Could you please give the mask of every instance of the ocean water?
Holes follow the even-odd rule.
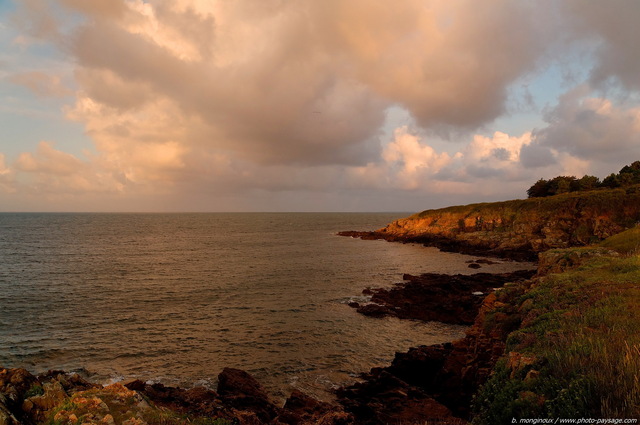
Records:
[[[464,261],[475,258],[416,245],[363,240],[335,236],[336,231],[376,229],[405,214],[280,213],[200,214],[0,214],[0,367],[24,367],[35,373],[53,369],[76,371],[99,383],[135,378],[170,385],[215,387],[217,374],[226,366],[244,369],[256,376],[276,399],[286,397],[294,387],[326,400],[334,387],[354,381],[358,373],[388,363],[395,353],[417,345],[450,341],[463,336],[464,327],[436,323],[366,318],[345,304],[352,299],[361,300],[362,288],[385,286],[400,281],[403,273],[474,273]],[[482,271],[507,271],[523,268],[520,264],[507,262],[483,267]]]

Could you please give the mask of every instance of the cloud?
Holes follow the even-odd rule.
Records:
[[[93,17],[120,17],[126,12],[127,8],[124,1],[120,0],[93,0],[88,2],[83,0],[59,0],[63,5],[67,7],[86,14]]]
[[[420,139],[417,135],[409,133],[407,127],[402,127],[395,130],[394,135],[394,140],[388,144],[382,154],[382,158],[390,169],[395,170],[396,175],[395,178],[399,180],[399,186],[405,189],[415,189],[425,182],[425,179],[435,174],[445,166],[451,162],[451,158],[446,152],[438,153],[431,146],[421,143]]]
[[[352,181],[358,181],[372,188],[396,190],[408,190],[427,193],[474,194],[485,191],[489,186],[494,193],[513,190],[513,186],[520,186],[522,181],[531,178],[531,172],[520,166],[520,153],[531,141],[531,133],[526,133],[520,136],[512,136],[498,131],[490,137],[475,135],[458,151],[453,153],[439,152],[429,144],[429,140],[404,126],[396,129],[391,142],[384,149],[381,162],[370,163],[362,167],[354,167],[350,173]]]
[[[64,97],[72,95],[74,93],[63,84],[60,76],[50,74],[39,71],[31,71],[11,75],[8,78],[10,82],[23,86],[27,88],[40,97]]]
[[[70,175],[75,173],[85,165],[73,155],[60,151],[54,149],[51,143],[47,142],[41,142],[38,146],[36,154],[26,152],[21,154],[16,161],[15,166],[18,171],[34,173],[39,173],[62,176]]]
[[[609,82],[609,78],[614,77],[628,89],[636,90],[640,89],[640,57],[637,53],[638,33],[637,24],[640,13],[640,3],[626,0],[614,0],[606,2],[586,2],[578,0],[566,1],[567,15],[573,17],[569,21],[581,39],[595,39],[597,62],[591,73],[591,83],[596,86],[601,86]]]
[[[35,152],[25,152],[20,155],[4,174],[8,174],[12,177],[9,185],[12,191],[18,191],[30,193],[36,196],[54,197],[58,194],[69,194],[104,193],[122,191],[123,185],[115,179],[113,174],[101,164],[95,163],[90,160],[82,160],[73,155],[61,151],[54,148],[52,143],[43,141],[39,143]]]
[[[396,199],[397,193],[491,195],[524,194],[523,187],[540,177],[601,169],[639,155],[638,106],[632,102],[640,86],[640,61],[634,51],[638,8],[627,3],[544,2],[403,0],[392,5],[365,0],[283,1],[117,0],[29,0],[18,4],[17,22],[27,50],[33,40],[56,46],[74,71],[68,75],[42,67],[10,76],[10,82],[24,86],[42,96],[76,96],[63,110],[66,118],[82,124],[96,151],[84,159],[58,151],[47,141],[5,166],[5,184],[53,192],[104,193],[168,197],[201,196],[240,198],[262,192],[292,200],[293,194],[339,192],[346,198],[369,190]],[[578,44],[590,46],[589,80],[560,97],[558,104],[549,106],[542,128],[510,131],[494,127],[513,105],[513,91],[524,81],[531,81],[552,62],[562,69],[567,52]],[[612,78],[628,89],[628,103],[593,90],[605,88]],[[388,120],[389,109],[407,111],[408,126]],[[525,100],[532,110],[538,94],[525,92]],[[63,81],[75,88],[71,93]]]
[[[11,169],[5,165],[5,155],[0,152],[0,191],[7,193],[11,193],[15,192],[15,188],[13,186],[13,173]]]
[[[551,149],[582,160],[595,160],[612,164],[623,164],[631,158],[637,158],[640,154],[640,106],[615,106],[611,100],[603,98],[590,97],[588,87],[581,87],[562,96],[558,105],[547,114],[548,126],[535,132],[535,141],[530,149],[547,156]]]
[[[479,15],[476,3],[464,0],[448,6],[441,2],[403,1],[391,8],[362,0],[317,2],[305,1],[289,3],[267,1],[257,8],[254,2],[129,2],[115,6],[117,13],[99,2],[89,8],[80,2],[67,0],[62,3],[84,10],[92,19],[73,32],[67,43],[77,64],[77,80],[83,95],[100,104],[118,109],[122,114],[157,100],[204,123],[189,143],[204,144],[210,149],[229,151],[245,159],[267,164],[363,164],[380,154],[378,131],[384,121],[384,110],[394,103],[406,107],[422,126],[476,128],[503,113],[508,85],[533,66],[544,47],[544,37],[528,6],[501,0],[484,5]]]
[[[524,145],[521,150],[520,155],[520,163],[526,168],[535,168],[546,167],[554,164],[557,162],[552,150],[546,146],[542,146],[536,143],[531,143],[533,144]]]

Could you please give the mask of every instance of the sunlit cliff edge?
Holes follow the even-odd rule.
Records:
[[[490,203],[482,203],[428,210],[394,221],[387,226],[374,232],[354,232],[353,236],[368,238],[380,238],[392,241],[418,242],[439,247],[444,250],[510,257],[521,259],[536,259],[538,253],[553,248],[564,248],[592,244],[634,226],[640,219],[640,184],[625,188],[592,190],[588,192],[575,192],[543,198],[533,198]]]

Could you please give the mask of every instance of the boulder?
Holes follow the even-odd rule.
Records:
[[[259,382],[248,373],[242,370],[231,368],[224,368],[222,372],[218,375],[218,384],[217,391],[222,401],[234,408],[240,410],[247,410],[255,413],[260,420],[264,422],[268,422],[280,414],[280,409],[273,404],[269,398],[265,390]]]

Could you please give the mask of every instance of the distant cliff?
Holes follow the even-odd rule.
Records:
[[[518,258],[536,258],[538,253],[551,248],[562,248],[592,244],[634,226],[640,219],[640,184],[626,188],[609,189],[563,194],[545,198],[534,198],[491,203],[472,204],[425,211],[391,223],[386,227],[373,232],[341,232],[346,236],[357,236],[365,238],[379,238],[395,241],[418,242],[448,250],[472,253],[481,253]]]

